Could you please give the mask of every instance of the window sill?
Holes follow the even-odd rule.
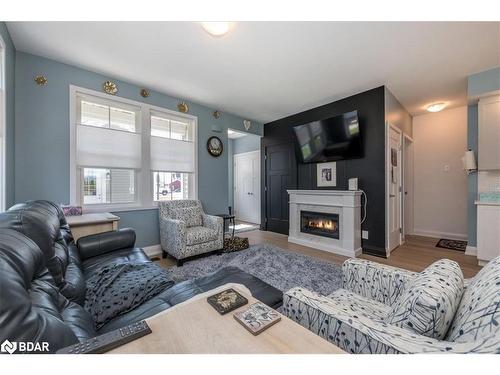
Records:
[[[151,210],[158,209],[158,205],[148,205],[140,206],[136,205],[132,206],[98,206],[100,207],[84,206],[83,209],[83,213],[92,213],[115,212],[119,212],[138,211]]]

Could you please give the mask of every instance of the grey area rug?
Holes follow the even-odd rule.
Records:
[[[323,295],[327,295],[340,288],[342,283],[342,273],[341,266],[312,257],[299,254],[266,244],[253,245],[248,249],[237,252],[214,255],[186,262],[182,267],[172,267],[168,269],[173,280],[178,282],[203,276],[228,266],[234,266],[257,277],[278,289],[284,292],[296,286],[300,286]]]

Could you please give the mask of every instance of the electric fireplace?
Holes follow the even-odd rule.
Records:
[[[327,213],[308,211],[300,210],[300,232],[316,235],[335,239],[339,239],[340,230],[339,223],[339,215],[332,213]]]

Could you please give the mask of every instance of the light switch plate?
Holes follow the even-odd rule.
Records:
[[[362,238],[364,239],[368,239],[369,237],[369,232],[364,230],[362,232]]]

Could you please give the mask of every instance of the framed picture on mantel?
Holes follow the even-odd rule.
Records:
[[[336,179],[336,162],[329,162],[325,163],[317,163],[317,187],[333,187],[337,186]]]

